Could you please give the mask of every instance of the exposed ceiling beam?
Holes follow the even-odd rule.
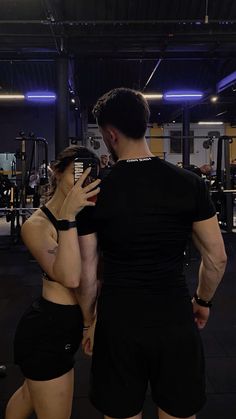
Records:
[[[46,16],[46,18],[50,23],[50,28],[51,36],[54,42],[58,54],[64,52],[65,43],[64,42],[64,38],[65,34],[64,31],[64,27],[62,24],[58,24],[59,19],[63,19],[62,10],[57,3],[57,7],[55,3],[55,1],[53,5],[50,0],[41,0],[42,5]],[[58,37],[60,37],[60,41],[59,42]]]
[[[117,19],[109,20],[110,19],[103,20],[95,19],[91,20],[87,19],[69,20],[58,20],[58,23],[69,25],[105,25],[109,26],[120,25],[131,25],[129,24],[137,25],[141,25],[145,24],[152,25],[157,25],[164,24],[162,25],[171,24],[177,24],[181,26],[190,25],[203,26],[208,27],[212,25],[230,26],[231,25],[236,24],[236,19],[210,19],[207,25],[203,19],[184,19],[180,18],[178,19],[157,19],[133,20],[129,19],[123,20],[115,20]],[[1,19],[0,24],[20,24],[33,23],[44,24],[48,22],[47,20],[35,19],[21,19],[17,20],[11,19]]]
[[[151,61],[159,59],[180,61],[215,60],[236,59],[236,51],[228,51],[216,52],[209,55],[208,51],[204,52],[198,51],[194,52],[168,51],[164,53],[157,51],[147,51],[139,49],[137,50],[128,49],[125,51],[103,50],[99,51],[95,50],[90,50],[82,48],[79,50],[75,48],[69,48],[68,54],[83,59],[99,59],[117,61],[123,60],[128,61],[135,61],[140,60],[147,61]],[[11,50],[8,46],[0,44],[0,60],[42,60],[52,59],[56,57],[57,51],[51,47],[48,47],[46,52],[43,47],[44,46],[27,47],[27,53],[25,48],[13,49]]]

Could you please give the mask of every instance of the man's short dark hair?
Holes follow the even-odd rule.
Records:
[[[102,128],[109,124],[115,127],[128,137],[136,139],[142,138],[145,134],[150,114],[149,106],[145,98],[140,92],[126,88],[115,88],[102,96],[97,102],[93,109],[93,114],[97,121],[98,125]]]

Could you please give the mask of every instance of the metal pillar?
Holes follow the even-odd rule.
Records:
[[[75,128],[75,137],[79,137],[80,135],[80,125],[79,114],[78,112],[74,112],[74,116]]]
[[[186,104],[183,108],[183,126],[182,133],[183,131],[182,147],[182,156],[183,166],[189,166],[190,164],[190,141],[189,137],[190,133],[190,114],[188,105]]]
[[[68,58],[62,56],[58,58],[56,67],[57,77],[57,100],[56,104],[55,125],[55,151],[56,155],[66,147],[69,145],[69,102],[68,79]]]
[[[225,184],[226,190],[230,190],[232,186],[231,184],[230,163],[230,144],[231,140],[229,137],[224,143],[224,148],[225,168]],[[228,233],[232,232],[233,226],[233,201],[234,197],[233,197],[232,193],[226,193],[226,230]]]
[[[21,165],[22,169],[21,190],[21,206],[24,207],[26,206],[26,180],[27,176],[26,167],[26,143],[24,138],[23,137],[21,144]]]
[[[74,124],[74,133],[75,137],[80,138],[82,141],[82,131],[81,116],[81,112],[79,106],[77,109],[73,110]]]
[[[87,139],[88,125],[88,109],[85,107],[84,107],[80,115],[81,121],[81,129],[82,145],[86,146]]]

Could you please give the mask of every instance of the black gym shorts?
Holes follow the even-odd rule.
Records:
[[[82,339],[83,327],[83,319],[81,310],[79,305],[64,305],[51,302],[41,297],[32,303],[21,319],[17,327],[14,342],[14,357],[15,363],[19,365],[24,377],[33,380],[41,381],[50,380],[61,376],[72,369],[74,364],[74,356],[79,347]]]
[[[192,305],[189,297],[150,296],[146,295],[139,296],[130,294],[125,296],[101,296],[98,305],[98,319],[95,334],[95,340],[91,373],[91,384],[90,399],[94,406],[104,414],[116,418],[127,418],[136,415],[142,410],[145,399],[145,395],[149,382],[153,400],[157,406],[170,415],[181,418],[190,417],[201,409],[205,402],[205,385],[204,362],[202,345],[198,330],[193,319]]]

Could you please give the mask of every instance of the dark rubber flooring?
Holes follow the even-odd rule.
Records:
[[[228,265],[224,279],[217,292],[208,325],[202,332],[206,356],[207,374],[207,387],[208,399],[204,409],[198,414],[197,419],[236,419],[236,234],[224,234],[225,243],[228,256]],[[0,419],[4,418],[4,411],[7,400],[20,385],[23,379],[19,370],[13,363],[12,345],[15,328],[18,321],[26,307],[40,294],[41,288],[40,271],[36,263],[30,257],[23,245],[17,244],[11,244],[9,237],[0,236],[0,360],[0,364],[7,364],[7,376],[0,379]],[[77,356],[76,373],[76,381],[73,406],[72,419],[102,419],[102,415],[93,408],[88,399],[88,388],[90,360],[81,353]],[[190,289],[194,291],[197,277],[199,258],[196,252],[192,249],[189,256],[189,265],[186,269],[187,278]],[[144,419],[156,419],[156,410],[148,392],[144,408]]]

